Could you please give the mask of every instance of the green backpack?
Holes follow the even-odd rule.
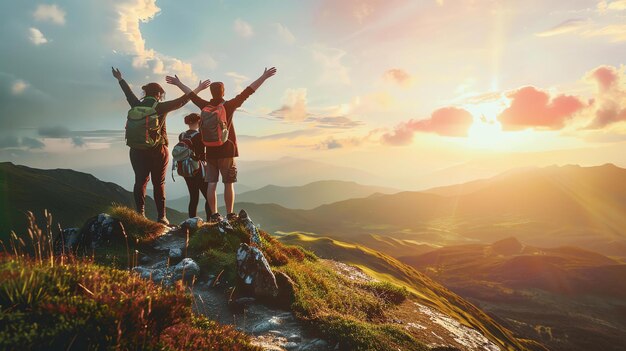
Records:
[[[143,106],[139,105],[133,107],[129,110],[127,115],[126,132],[125,136],[127,145],[132,148],[141,149],[150,149],[162,143],[161,131],[162,125],[159,120],[159,117],[156,108],[158,101],[150,97],[147,97],[154,100],[154,104],[151,106]]]

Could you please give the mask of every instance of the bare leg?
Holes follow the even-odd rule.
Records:
[[[224,183],[224,198],[227,214],[233,213],[234,209],[235,192],[234,191],[234,183]]]
[[[217,193],[216,195],[217,187],[217,183],[208,183],[207,199],[209,203],[209,206],[213,213],[218,213],[217,202]]]

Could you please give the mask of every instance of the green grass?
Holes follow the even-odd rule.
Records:
[[[192,313],[190,296],[182,284],[177,284],[171,289],[166,289],[127,271],[103,266],[88,260],[70,256],[54,257],[50,243],[51,229],[39,230],[32,214],[29,218],[29,240],[14,241],[2,247],[7,251],[0,251],[0,350],[168,350],[240,350],[261,351],[258,347],[250,345],[250,337],[229,326],[225,326]]]
[[[140,215],[134,210],[128,207],[114,203],[107,212],[110,216],[120,221],[124,226],[127,235],[132,242],[143,243],[151,241],[163,233],[167,228],[161,224],[148,219],[145,217]]]
[[[182,350],[186,349],[209,350],[258,350],[250,345],[248,337],[228,327],[191,314],[191,298],[181,284],[174,289],[164,289],[125,271],[104,267],[85,261],[77,261],[61,265],[41,264],[29,259],[6,256],[0,260],[0,349],[15,349],[42,350],[59,349],[85,350],[106,349]]]

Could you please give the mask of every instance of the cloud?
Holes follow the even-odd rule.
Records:
[[[346,53],[346,52],[340,49],[331,48],[319,45],[315,45],[311,50],[313,55],[313,59],[321,65],[322,69],[322,73],[319,79],[320,84],[321,83],[348,85],[351,81],[349,75],[348,68],[341,62]]]
[[[392,132],[388,132],[382,135],[381,140],[384,144],[395,145],[407,145],[411,143],[416,132],[428,132],[437,134],[442,136],[459,137],[467,136],[469,128],[473,122],[473,117],[469,112],[463,109],[454,107],[445,107],[434,111],[429,119],[415,120],[411,119],[396,126]]]
[[[26,137],[22,137],[21,140],[21,145],[29,149],[41,149],[45,147],[45,144],[39,140],[35,138]]]
[[[344,138],[337,138],[332,136],[324,140],[313,146],[313,149],[318,150],[329,150],[361,146],[362,145],[371,142],[373,138],[377,137],[383,130],[381,129],[373,129],[365,135],[361,136],[356,136]]]
[[[354,128],[360,126],[364,124],[362,121],[354,120],[347,116],[331,116],[327,117],[311,117],[307,120],[316,123],[316,127],[323,128],[330,128],[347,129]]]
[[[147,47],[139,26],[141,22],[146,23],[152,20],[161,10],[156,4],[156,0],[129,0],[115,5],[118,15],[118,29],[122,34],[124,50],[134,56],[132,64],[136,68],[149,68],[149,62],[153,64],[152,72],[156,74],[176,74],[183,80],[195,81],[198,79],[192,68],[192,65],[177,58],[169,56]]]
[[[611,66],[598,66],[587,74],[588,81],[594,82],[598,88],[597,93],[594,98],[594,104],[593,119],[585,129],[600,129],[618,122],[626,120],[626,91],[621,84],[621,76],[623,71]]]
[[[48,41],[40,30],[36,28],[32,27],[30,28],[29,29],[29,40],[35,45],[41,45],[47,43],[48,43]]]
[[[626,10],[626,0],[604,1],[605,0],[598,2],[597,7],[598,11],[602,13],[606,12],[610,10],[617,11]]]
[[[13,83],[11,87],[11,91],[13,95],[19,95],[21,94],[28,88],[29,84],[24,81],[20,79],[18,79]]]
[[[589,20],[583,19],[578,18],[576,19],[570,19],[563,22],[549,29],[535,34],[536,36],[543,37],[548,37],[560,35],[576,31],[584,27],[589,24]]]
[[[284,94],[283,99],[283,105],[281,108],[270,113],[271,116],[288,121],[305,121],[310,115],[307,109],[307,89],[303,88],[298,89],[287,89]]]
[[[11,148],[17,148],[21,146],[20,140],[15,136],[10,135],[2,138],[0,138],[0,149]]]
[[[289,29],[285,26],[280,23],[273,23],[272,25],[276,31],[280,39],[289,44],[291,44],[295,42],[295,37]]]
[[[225,75],[230,77],[234,79],[233,80],[235,84],[236,90],[239,91],[243,90],[243,84],[248,81],[250,80],[250,78],[236,72],[226,72]]]
[[[614,25],[609,25],[599,28],[587,31],[582,34],[585,37],[608,37],[611,42],[622,42],[626,41],[626,24],[612,24]]]
[[[72,144],[76,147],[82,147],[86,145],[86,144],[83,138],[79,136],[75,136],[71,138],[71,140]]]
[[[409,73],[404,70],[397,68],[393,68],[386,71],[383,75],[383,77],[386,81],[394,83],[400,86],[405,88],[410,87],[413,83],[413,77]]]
[[[66,14],[64,10],[59,7],[55,4],[47,5],[49,4],[39,4],[32,16],[38,21],[47,22],[53,23],[59,25],[63,25],[66,23],[65,18]]]
[[[585,107],[585,103],[576,97],[567,95],[560,95],[551,98],[549,93],[537,89],[531,86],[526,86],[507,94],[507,97],[512,100],[510,106],[501,113],[498,118],[502,125],[504,130],[519,130],[527,128],[533,128],[553,130],[562,129],[567,121],[573,117],[575,113],[580,111]]]
[[[245,38],[249,38],[253,36],[254,35],[254,31],[251,25],[247,22],[239,18],[234,21],[233,28],[236,34],[237,34],[241,37]]]
[[[600,91],[602,93],[612,89],[619,83],[619,73],[617,69],[611,66],[600,66],[589,72],[587,76],[597,83]]]
[[[38,132],[39,136],[46,138],[68,138],[72,136],[72,132],[67,128],[62,126],[55,126],[53,127],[42,127],[38,129]]]

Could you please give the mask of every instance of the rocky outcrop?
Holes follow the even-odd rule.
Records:
[[[180,229],[184,231],[188,230],[189,232],[193,232],[198,229],[198,228],[204,224],[204,221],[199,217],[192,217],[194,218],[189,218],[179,224]]]
[[[261,248],[261,243],[259,231],[258,229],[246,211],[242,209],[239,214],[239,220],[244,226],[246,230],[250,236],[250,242]]]
[[[149,267],[138,266],[133,268],[133,271],[139,274],[143,279],[150,279],[157,283],[162,283],[167,286],[174,284],[177,281],[181,280],[188,282],[192,281],[194,277],[199,276],[200,272],[200,269],[197,263],[191,258],[185,258],[177,264],[173,266],[168,266],[166,261],[159,262]]]
[[[124,240],[125,235],[122,223],[107,214],[102,213],[87,220],[82,229],[74,228],[68,228],[61,231],[54,239],[55,254],[73,254],[84,253],[107,245],[116,240]]]
[[[240,283],[247,287],[251,288],[255,295],[259,297],[269,297],[273,298],[277,296],[279,291],[275,276],[262,252],[258,248],[242,243],[237,251],[236,259],[237,261],[237,274],[241,281]]]

